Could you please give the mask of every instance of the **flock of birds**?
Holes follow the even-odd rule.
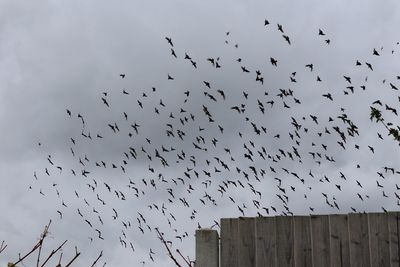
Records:
[[[165,83],[176,90],[172,99],[155,87],[139,92],[135,89],[120,88],[103,92],[94,103],[102,108],[97,119],[101,121],[103,113],[108,115],[99,127],[93,127],[84,114],[68,108],[65,115],[71,125],[80,130],[66,140],[68,147],[67,156],[50,155],[45,151],[46,140],[40,141],[39,146],[46,155],[46,168],[34,170],[35,183],[29,188],[49,199],[59,198],[57,216],[62,220],[67,212],[79,217],[88,229],[90,243],[114,237],[104,231],[106,224],[119,228],[118,238],[120,245],[134,253],[142,235],[157,238],[155,229],[161,230],[169,247],[179,247],[199,227],[219,227],[219,218],[209,216],[219,209],[237,210],[229,216],[292,216],[292,205],[302,205],[305,213],[321,212],[322,208],[330,213],[363,212],[356,207],[368,207],[368,201],[378,201],[367,193],[372,184],[383,199],[390,199],[399,205],[400,187],[387,188],[389,177],[399,177],[400,170],[393,166],[384,165],[379,170],[369,171],[368,181],[363,174],[357,177],[350,175],[363,169],[355,155],[372,157],[381,146],[375,141],[388,138],[385,127],[379,128],[372,145],[359,144],[361,131],[348,109],[342,106],[341,99],[346,98],[356,99],[374,88],[370,88],[367,75],[361,79],[348,74],[340,75],[338,83],[342,90],[325,90],[324,77],[315,63],[305,62],[302,68],[292,71],[287,77],[287,89],[267,87],[271,74],[264,75],[262,68],[277,73],[282,63],[277,56],[266,56],[266,66],[258,68],[249,65],[244,58],[238,57],[231,59],[219,57],[196,58],[177,47],[172,38],[164,37],[172,61],[196,72],[200,68],[215,72],[222,71],[226,65],[236,65],[238,79],[248,79],[250,86],[245,90],[224,88],[218,81],[206,79],[188,89],[181,89],[178,82],[182,77],[170,70],[165,76]],[[395,49],[373,48],[366,60],[355,60],[353,68],[361,68],[360,72],[375,71],[374,63],[382,56],[394,54]],[[265,20],[262,26],[268,34],[282,34],[282,49],[289,49],[293,41],[282,25]],[[388,117],[397,118],[397,109],[383,99],[375,99],[370,105],[384,109]],[[385,93],[396,95],[398,89],[396,83],[400,77],[385,77],[382,84]],[[156,260],[156,254],[165,255],[163,248],[157,245],[148,248],[147,257],[139,259],[142,265]],[[302,80],[312,79],[317,90],[313,91],[311,99],[302,98]],[[319,43],[327,49],[332,45],[330,37],[320,28],[315,34]],[[225,45],[234,51],[239,51],[239,45],[232,40],[230,32],[225,32]],[[314,103],[322,103],[326,111],[302,108]],[[130,80],[129,72],[118,75],[121,82],[126,84]],[[103,154],[91,153],[97,146],[113,152]],[[351,162],[343,163],[340,157],[350,152]],[[348,207],[342,198],[347,197],[352,205]],[[353,192],[346,192],[349,187]],[[328,173],[324,170],[335,170]]]

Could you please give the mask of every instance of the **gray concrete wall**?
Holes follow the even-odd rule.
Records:
[[[245,218],[221,219],[221,267],[259,267],[270,266],[274,267],[291,266],[356,266],[364,267],[387,266],[400,266],[400,212],[389,212],[387,213],[370,213],[333,215],[289,216]],[[211,264],[198,266],[205,267],[216,266]],[[207,252],[207,254],[214,255],[217,253]],[[213,247],[209,246],[207,251]]]
[[[195,267],[219,267],[219,239],[217,230],[207,229],[201,229],[196,231],[195,235],[196,237],[196,258]]]

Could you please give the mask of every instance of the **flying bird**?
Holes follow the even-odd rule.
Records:
[[[272,57],[271,56],[270,61],[273,66],[277,66],[277,63],[278,61]]]
[[[173,47],[172,39],[169,37],[165,37],[165,38],[171,47]]]

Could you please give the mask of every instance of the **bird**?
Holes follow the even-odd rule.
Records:
[[[284,33],[283,28],[281,24],[277,24],[278,30],[282,32],[283,33]]]
[[[351,84],[351,78],[347,76],[343,76],[346,81]]]
[[[273,66],[277,66],[277,63],[278,61],[272,57],[271,56],[270,61]]]
[[[165,38],[171,47],[173,47],[174,46],[172,42],[172,39],[169,37],[165,37]]]
[[[282,35],[282,36],[289,45],[291,45],[291,42],[289,36],[285,35]]]
[[[246,73],[249,73],[250,72],[246,67],[242,66],[241,67],[242,71]]]
[[[324,97],[325,97],[330,100],[333,101],[332,95],[329,93],[321,95]]]
[[[105,98],[101,98],[104,104],[108,107],[110,107],[106,99]]]
[[[174,49],[171,48],[171,55],[175,57],[176,59],[177,57],[177,56],[174,50]]]

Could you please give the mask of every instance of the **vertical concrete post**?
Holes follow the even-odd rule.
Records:
[[[196,256],[195,267],[219,267],[219,242],[218,233],[216,230],[208,229],[201,229],[196,231],[195,236],[196,242],[196,246],[195,250]]]

